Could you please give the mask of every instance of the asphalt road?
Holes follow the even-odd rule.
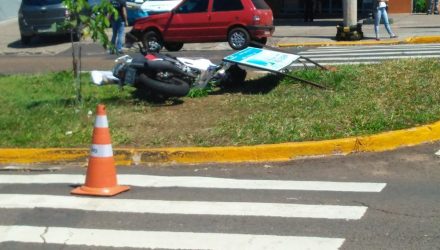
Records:
[[[182,187],[164,187],[146,187],[132,186],[131,190],[112,199],[142,200],[151,200],[219,202],[247,202],[258,208],[262,203],[289,204],[361,206],[367,208],[361,219],[301,218],[293,217],[287,218],[264,216],[244,216],[183,214],[185,212],[158,213],[152,212],[142,213],[82,211],[80,207],[73,207],[69,209],[42,207],[31,209],[3,208],[0,200],[0,225],[26,225],[31,226],[108,229],[139,231],[168,231],[202,233],[321,237],[345,239],[341,249],[440,249],[440,209],[438,205],[440,201],[440,157],[434,154],[440,147],[440,143],[433,143],[382,153],[367,153],[320,158],[296,160],[284,163],[274,163],[176,166],[142,166],[118,169],[119,175],[132,174],[162,176],[185,176],[230,178],[242,180],[275,180],[348,182],[361,183],[385,183],[383,190],[376,192],[352,192],[297,190],[260,190]],[[64,196],[68,197],[72,186],[67,183],[46,183],[37,184],[0,183],[0,195],[13,194],[19,199],[22,194],[35,194]],[[9,181],[14,180],[15,175],[26,176],[37,174],[47,174],[51,175],[84,173],[85,169],[72,166],[59,166],[60,170],[53,172],[2,171],[1,174]],[[0,243],[0,249],[85,249],[71,244],[64,244]],[[119,205],[112,205],[112,209],[118,209]],[[94,246],[86,249],[101,249]]]
[[[51,48],[37,54],[30,54],[25,51],[33,51],[34,47],[42,46],[46,46],[50,47],[52,41],[42,41],[36,40],[31,48],[23,48],[23,51],[16,51],[6,54],[0,55],[0,74],[40,73],[53,71],[72,70],[72,49],[66,41],[63,43],[57,40],[57,47]],[[117,57],[116,55],[109,55],[99,44],[87,42],[82,44],[81,48],[82,54],[82,70],[86,71],[97,70],[111,70]],[[200,50],[195,49],[196,45],[192,45],[186,49],[178,52],[168,52],[165,50],[162,52],[178,57],[203,58],[209,59],[216,64],[220,63],[224,57],[236,52],[220,44],[221,45],[212,45]],[[127,54],[133,55],[138,53],[137,49],[133,49],[127,50]],[[292,49],[285,49],[292,53],[296,53],[305,49]]]

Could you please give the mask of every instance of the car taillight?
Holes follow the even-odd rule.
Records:
[[[261,20],[261,17],[259,15],[255,15],[254,14],[253,19],[254,24],[259,24]]]

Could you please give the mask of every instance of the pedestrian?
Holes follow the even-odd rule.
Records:
[[[375,19],[374,28],[375,32],[376,40],[379,41],[379,27],[381,19],[382,18],[386,29],[391,38],[397,38],[397,37],[393,32],[390,26],[388,17],[387,8],[387,4],[388,0],[379,0],[375,1]]]
[[[117,11],[118,14],[116,18],[116,16],[111,16],[112,34],[111,45],[112,43],[113,47],[110,52],[112,55],[115,51],[118,55],[119,54],[123,53],[122,49],[123,45],[123,41],[125,33],[125,26],[128,26],[127,11],[127,7],[126,0],[112,0],[111,2],[113,6]]]
[[[304,6],[304,22],[313,22],[314,16],[314,0],[303,0],[305,1]]]
[[[427,14],[430,15],[428,14],[432,14],[432,9],[434,4],[434,14],[437,15],[439,14],[438,7],[438,0],[430,0],[430,2],[428,8]]]

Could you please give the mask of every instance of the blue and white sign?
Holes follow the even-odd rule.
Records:
[[[228,56],[222,59],[229,62],[233,62],[256,68],[263,69],[270,71],[279,71],[284,68],[288,66],[297,60],[300,56],[298,55],[280,52],[262,49],[258,48],[249,47],[245,49]]]

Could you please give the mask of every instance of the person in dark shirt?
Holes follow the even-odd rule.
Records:
[[[115,48],[109,52],[114,54],[115,50],[119,54],[123,53],[122,49],[123,45],[123,41],[125,33],[125,26],[128,26],[127,12],[126,7],[127,9],[126,0],[112,0],[111,2],[114,8],[117,10],[118,14],[117,16],[113,16],[111,17],[112,33],[111,43],[114,47]]]

